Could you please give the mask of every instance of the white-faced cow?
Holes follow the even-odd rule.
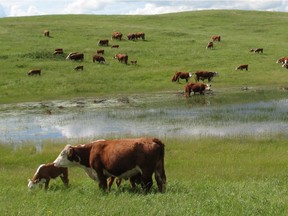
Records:
[[[208,81],[208,82],[212,81],[213,77],[217,77],[218,76],[218,72],[202,71],[196,71],[195,74],[195,79],[198,83],[201,79],[203,82],[206,78]]]
[[[248,64],[241,64],[243,65],[239,65],[239,66],[234,69],[236,70],[244,70],[248,71]]]
[[[113,57],[116,59],[118,59],[119,62],[123,63],[128,64],[128,55],[124,54],[117,54]]]
[[[75,52],[71,52],[71,54],[70,52],[66,58],[66,60],[71,59],[69,60],[79,61],[77,60],[83,61],[84,57],[84,54],[82,53]]]
[[[63,54],[64,53],[63,48],[56,48],[54,51],[53,55],[59,54]]]
[[[93,55],[92,60],[93,62],[97,61],[95,62],[101,63],[105,63],[105,58],[103,56],[99,55],[95,54],[97,55]]]
[[[39,75],[40,77],[41,73],[41,69],[34,69],[30,70],[27,74],[29,75],[27,76]]]
[[[141,175],[141,185],[145,192],[149,191],[153,183],[152,177],[154,172],[158,188],[160,192],[165,192],[166,186],[166,178],[164,166],[164,145],[158,138],[129,138],[131,139],[97,140],[87,144],[74,146],[68,145],[64,148],[54,162],[56,167],[61,167],[78,166],[83,168],[91,179],[99,181],[99,188],[106,190],[107,188],[107,180],[109,177],[125,179],[131,178],[134,176]]]
[[[209,42],[206,47],[206,49],[213,49],[214,45],[213,42]]]
[[[263,50],[265,49],[261,48],[254,48],[249,50],[251,51],[249,52],[259,53],[263,53]]]
[[[176,80],[179,84],[179,79],[184,79],[186,80],[186,84],[192,75],[192,73],[188,72],[176,72],[172,78],[172,82],[176,82]]]
[[[198,92],[200,94],[204,95],[205,90],[206,91],[210,91],[211,90],[211,86],[210,84],[198,83],[190,83],[186,84],[184,88],[185,94],[186,96],[190,97],[192,91],[194,94],[194,95]]]
[[[288,62],[288,57],[283,57],[281,58],[276,61],[276,63],[287,64]]]
[[[107,39],[103,40],[99,40],[98,45],[99,46],[108,46],[109,44],[109,40]]]
[[[111,38],[112,40],[115,39],[121,40],[123,35],[121,32],[113,32]]]
[[[211,37],[212,41],[216,41],[220,42],[221,40],[221,36],[217,35],[215,35]]]
[[[54,163],[46,163],[48,164],[43,164],[39,166],[32,178],[28,180],[28,188],[31,189],[38,185],[41,186],[44,184],[45,184],[45,189],[48,189],[49,183],[51,178],[54,179],[60,176],[61,179],[64,184],[64,185],[68,186],[69,181],[68,176],[68,168],[62,167],[56,167],[55,168]]]

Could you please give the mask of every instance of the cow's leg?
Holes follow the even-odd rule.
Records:
[[[107,179],[107,184],[108,190],[110,190],[115,178],[115,177],[112,176]]]
[[[149,191],[151,188],[153,184],[152,176],[143,177],[142,175],[142,180],[141,184],[143,189],[146,193],[149,192]]]
[[[45,185],[45,190],[49,189],[48,188],[49,182],[50,182],[50,178],[48,178],[47,180],[46,178]]]
[[[61,174],[60,177],[65,186],[68,186],[69,182],[68,176],[66,175],[62,176]]]

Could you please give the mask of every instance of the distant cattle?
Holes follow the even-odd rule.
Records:
[[[250,52],[259,53],[263,53],[263,48],[253,48],[255,49],[250,49]]]
[[[41,74],[41,69],[33,69],[31,70],[27,73],[29,76],[38,75],[40,76]]]
[[[212,41],[216,41],[220,42],[221,40],[221,36],[215,35],[211,37]]]
[[[121,32],[113,32],[111,38],[112,39],[116,39],[121,40],[123,35]]]
[[[214,46],[213,42],[209,42],[206,47],[206,49],[212,49]]]
[[[188,72],[176,72],[172,78],[172,82],[177,82],[175,81],[179,82],[179,79],[185,79],[187,83],[188,81],[192,75],[192,73]]]
[[[71,54],[70,52],[66,58],[66,60],[70,59],[71,60],[75,60],[75,61],[79,60],[83,61],[84,59],[84,54],[82,53],[75,52],[71,52]]]
[[[198,83],[190,83],[186,84],[184,88],[185,92],[185,95],[189,97],[190,97],[192,91],[193,92],[195,96],[196,93],[202,94],[200,95],[204,95],[205,90],[206,91],[210,91],[211,90],[211,86],[210,84]]]
[[[248,71],[248,64],[241,64],[243,65],[239,65],[239,66],[234,69],[236,70],[244,70]]]
[[[76,71],[81,70],[83,71],[84,67],[83,65],[79,65],[75,67],[74,70],[78,70]]]
[[[102,48],[101,50],[97,50],[96,53],[98,54],[102,54],[103,55],[104,54],[104,50]]]
[[[206,78],[208,81],[209,82],[211,81],[213,77],[215,77],[219,76],[218,72],[201,71],[196,71],[195,74],[195,79],[198,83],[201,79],[203,82]]]
[[[128,55],[124,54],[117,54],[113,57],[116,59],[118,59],[119,62],[123,63],[128,64]]]
[[[93,62],[97,61],[95,62],[101,63],[105,63],[105,58],[103,56],[99,55],[93,55],[92,60]]]
[[[137,60],[131,60],[130,63],[136,65],[137,64]]]
[[[119,45],[112,45],[111,48],[119,48]]]
[[[54,51],[53,55],[59,54],[63,54],[64,53],[63,48],[56,48]]]
[[[56,167],[55,168],[54,163],[46,163],[48,164],[43,164],[39,166],[32,178],[28,180],[28,188],[31,189],[38,185],[40,186],[43,184],[45,184],[45,189],[48,189],[49,183],[51,178],[54,179],[60,176],[61,179],[64,184],[64,185],[68,186],[69,181],[68,176],[68,168],[62,167]]]
[[[288,62],[288,57],[283,57],[281,58],[276,61],[276,63],[287,64]]]
[[[43,36],[48,37],[50,37],[50,32],[48,30],[44,30],[43,32]]]
[[[145,138],[116,139],[112,140],[97,140],[90,143],[76,146],[67,145],[61,152],[54,162],[56,167],[64,167],[75,166],[82,167],[86,172],[90,178],[99,182],[99,188],[106,190],[107,188],[107,179],[111,177],[115,178],[126,179],[136,176],[141,176],[140,182],[143,189],[147,192],[151,189],[153,182],[152,177],[154,173],[158,188],[160,192],[165,192],[166,186],[166,178],[164,166],[164,144],[157,138]]]
[[[135,34],[135,39],[140,39],[145,40],[145,33],[143,32],[138,32],[136,33]]]
[[[135,34],[133,33],[128,33],[127,38],[129,40],[135,40],[136,38]]]
[[[109,44],[109,40],[107,39],[103,40],[99,40],[98,45],[99,46],[108,46]]]

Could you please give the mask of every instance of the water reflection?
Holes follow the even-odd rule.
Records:
[[[124,107],[111,107],[87,109],[87,110],[72,109],[67,112],[57,113],[50,115],[45,114],[36,110],[27,112],[23,111],[1,112],[0,119],[0,143],[23,143],[31,141],[40,143],[43,140],[51,139],[76,138],[97,138],[129,136],[145,136],[170,137],[181,136],[185,137],[190,136],[226,136],[249,135],[259,136],[273,134],[281,134],[288,135],[288,100],[276,101],[224,106],[218,107],[209,106],[199,107],[171,107],[143,108],[126,106]]]

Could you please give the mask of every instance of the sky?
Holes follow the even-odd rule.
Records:
[[[262,11],[275,11],[288,12],[288,0],[137,0],[62,0],[0,0],[0,17],[10,17],[29,16],[40,15],[63,14],[76,14],[121,15],[146,15],[170,13],[186,11],[221,9],[253,10]]]

